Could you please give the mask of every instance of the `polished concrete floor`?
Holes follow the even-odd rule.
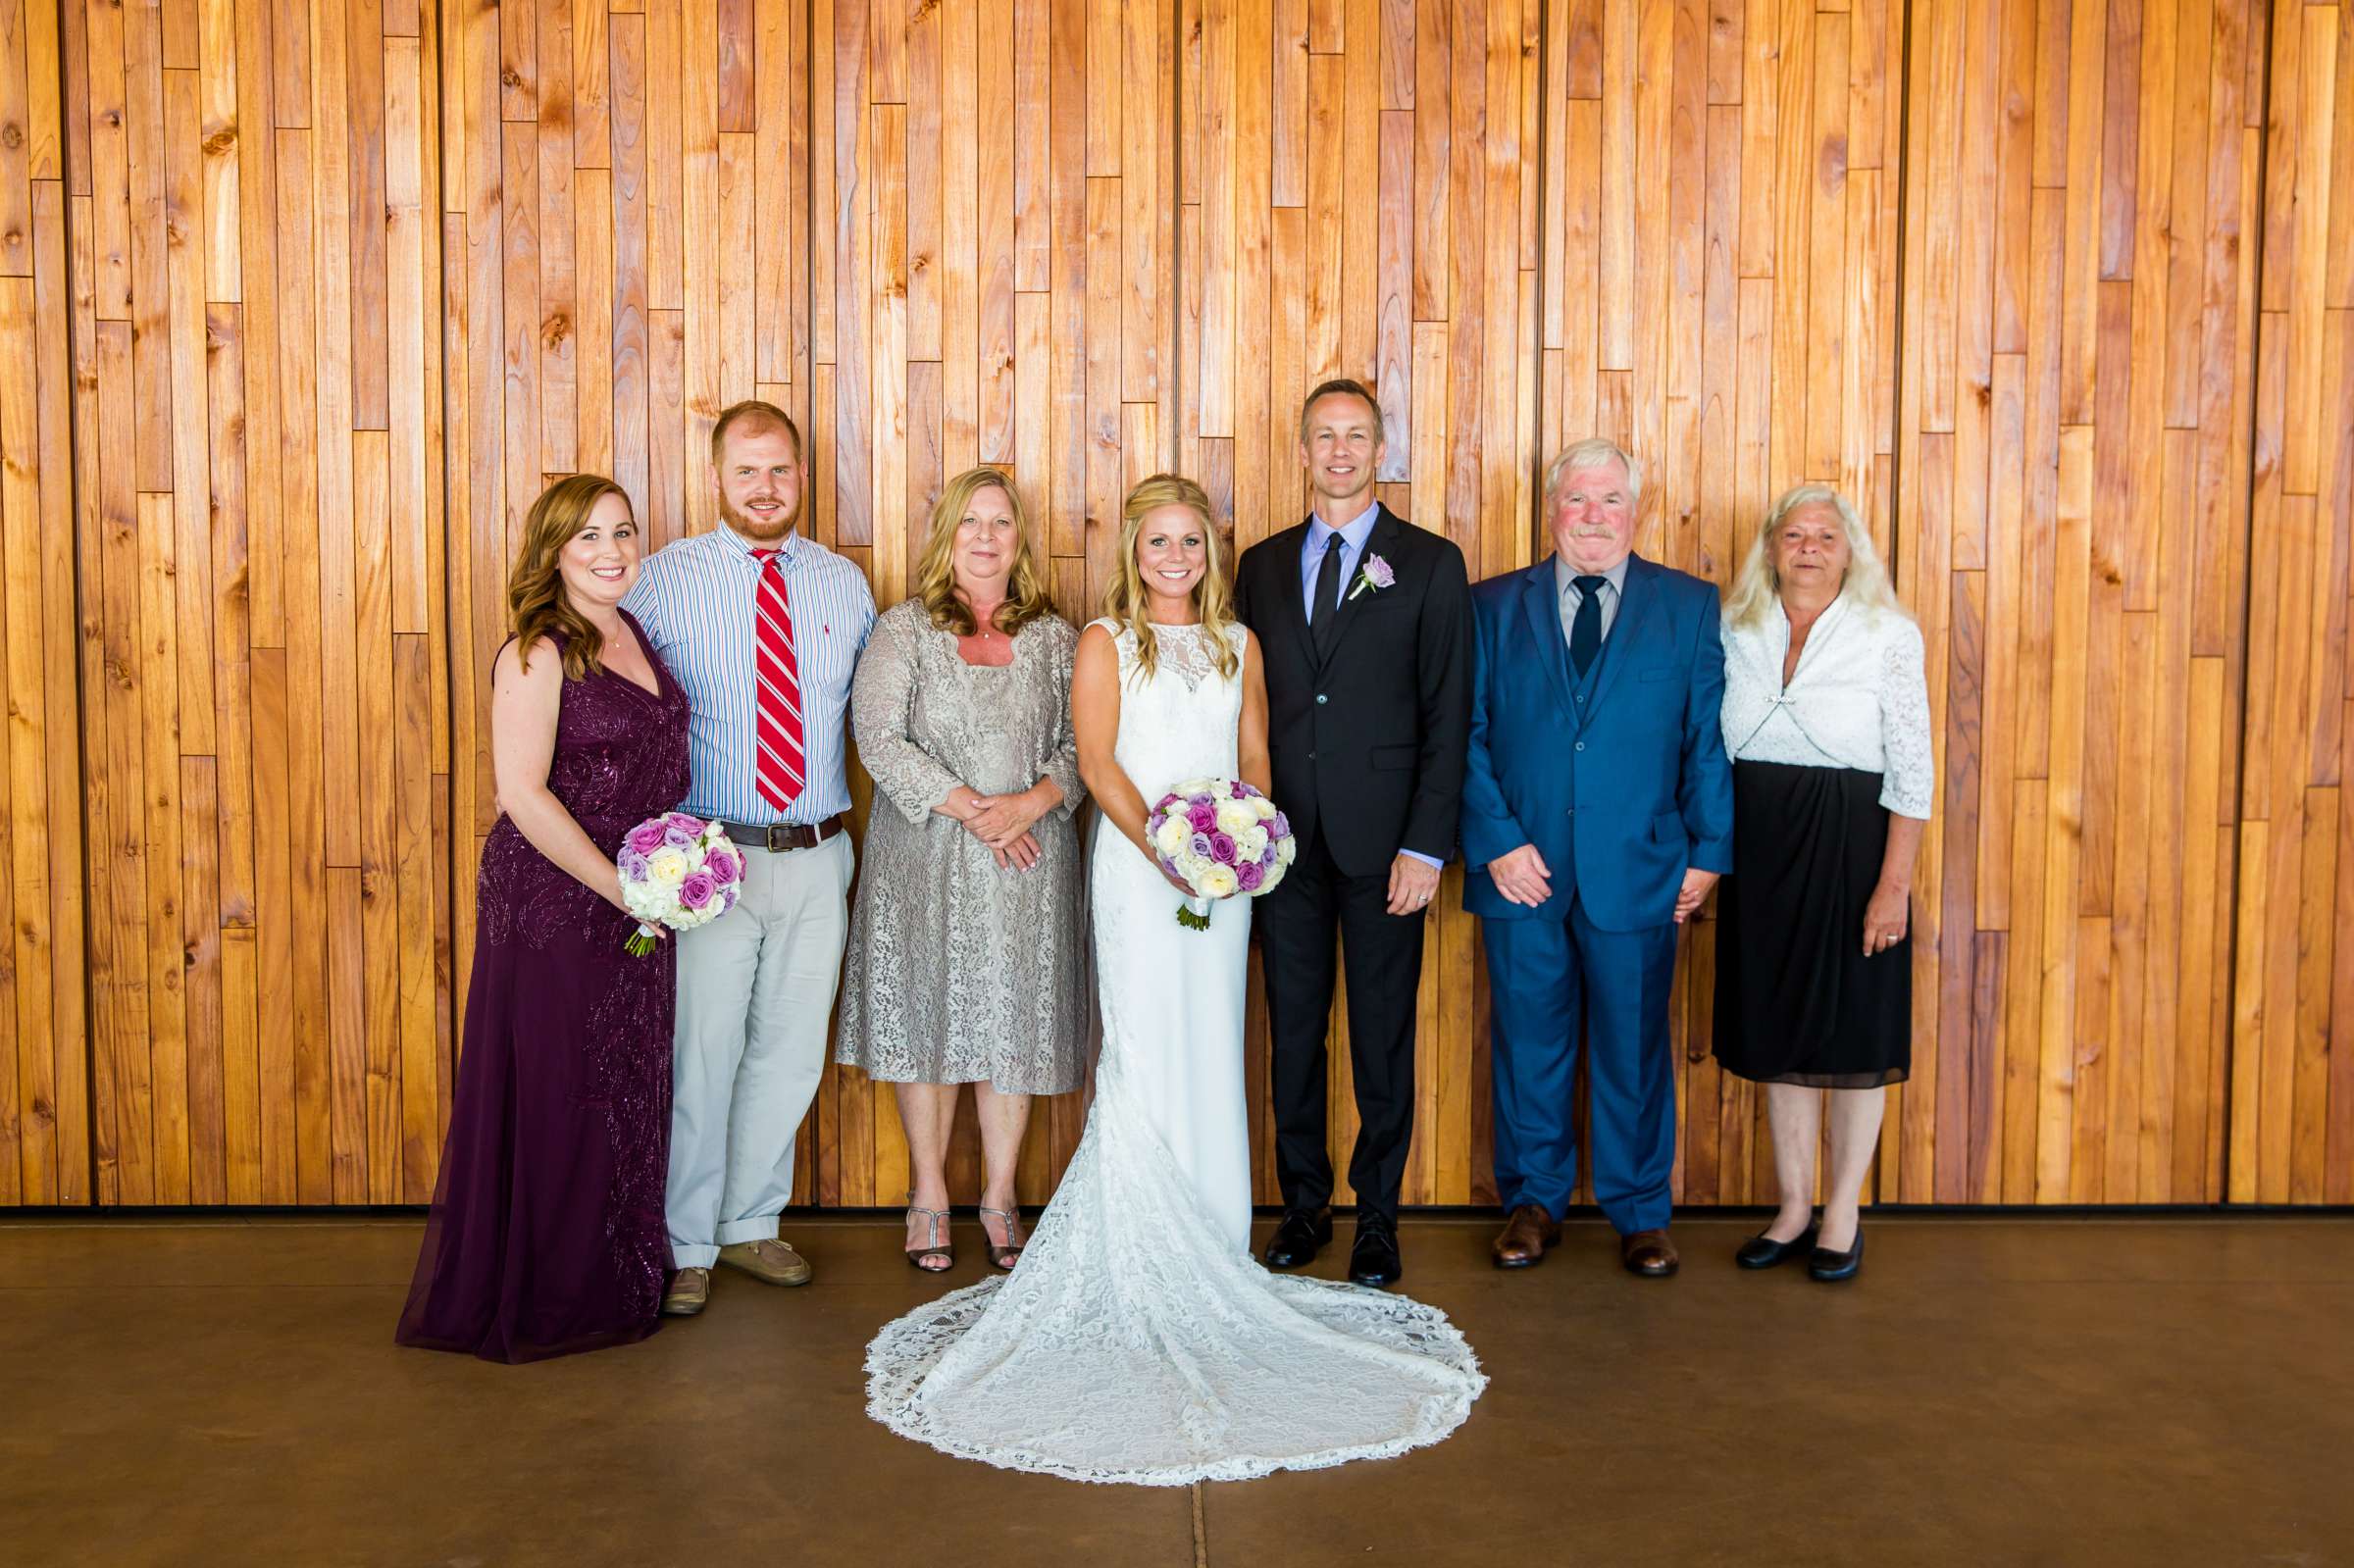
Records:
[[[1403,1459],[1189,1490],[1091,1487],[991,1470],[896,1440],[862,1415],[861,1347],[876,1326],[943,1288],[901,1262],[896,1225],[796,1218],[786,1229],[820,1271],[814,1287],[781,1291],[723,1270],[708,1312],[637,1346],[516,1369],[390,1344],[420,1229],[407,1220],[0,1222],[0,1563],[41,1565],[954,1564],[1296,1565],[1407,1563],[2354,1564],[2354,1219],[1970,1219],[1889,1216],[1873,1222],[1866,1275],[1844,1290],[1732,1269],[1728,1253],[1756,1221],[1694,1219],[1677,1226],[1686,1267],[1665,1284],[1623,1276],[1606,1229],[1581,1223],[1540,1270],[1507,1276],[1486,1263],[1490,1221],[1427,1218],[1406,1226],[1407,1287],[1457,1318],[1494,1380],[1462,1432]],[[978,1230],[959,1219],[957,1284],[980,1277]]]

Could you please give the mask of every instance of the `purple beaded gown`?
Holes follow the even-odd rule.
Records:
[[[638,1340],[654,1331],[670,1257],[664,1221],[675,986],[675,942],[665,938],[644,958],[623,951],[636,921],[543,857],[503,815],[486,841],[478,887],[477,937],[452,1113],[436,1192],[397,1342],[517,1363]],[[548,786],[601,850],[613,855],[630,828],[676,806],[689,789],[688,698],[639,632],[660,687],[655,693],[610,671],[564,683]]]

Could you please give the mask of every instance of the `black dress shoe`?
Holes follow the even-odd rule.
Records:
[[[1838,1283],[1853,1279],[1859,1273],[1864,1249],[1863,1236],[1860,1223],[1850,1247],[1842,1252],[1817,1246],[1812,1253],[1809,1266],[1810,1277],[1817,1282]]]
[[[1271,1268],[1294,1268],[1312,1262],[1321,1246],[1329,1242],[1334,1235],[1331,1212],[1328,1206],[1313,1210],[1287,1210],[1262,1253],[1262,1260]]]
[[[1403,1276],[1403,1266],[1393,1220],[1383,1214],[1370,1213],[1359,1216],[1350,1261],[1350,1279],[1355,1284],[1380,1288],[1395,1284]]]
[[[1818,1232],[1818,1225],[1811,1223],[1801,1235],[1787,1241],[1774,1241],[1762,1233],[1744,1242],[1735,1254],[1735,1263],[1744,1270],[1759,1270],[1771,1268],[1814,1250]]]

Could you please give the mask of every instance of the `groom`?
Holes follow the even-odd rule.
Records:
[[[1395,1224],[1414,1110],[1414,1041],[1425,913],[1456,841],[1470,702],[1470,601],[1463,555],[1445,535],[1408,525],[1374,500],[1372,487],[1385,451],[1382,414],[1372,392],[1356,380],[1330,379],[1309,393],[1300,419],[1300,456],[1314,494],[1312,516],[1246,551],[1237,570],[1237,615],[1257,636],[1265,663],[1274,798],[1288,816],[1300,848],[1294,868],[1257,910],[1271,1029],[1277,1167],[1286,1213],[1262,1256],[1278,1269],[1308,1263],[1332,1236],[1333,1171],[1327,1150],[1326,1031],[1334,994],[1336,933],[1346,964],[1350,1044],[1359,1130],[1348,1171],[1359,1213],[1349,1276],[1360,1285],[1387,1286],[1403,1276]]]

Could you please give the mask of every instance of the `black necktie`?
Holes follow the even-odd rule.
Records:
[[[1573,585],[1579,590],[1580,600],[1574,615],[1569,641],[1570,654],[1577,675],[1582,678],[1593,663],[1602,642],[1602,614],[1600,592],[1608,581],[1602,576],[1580,576],[1573,579]]]
[[[1329,536],[1318,574],[1309,608],[1309,623],[1312,638],[1319,656],[1329,651],[1333,631],[1337,624],[1337,600],[1340,586],[1345,538],[1335,531]]]

